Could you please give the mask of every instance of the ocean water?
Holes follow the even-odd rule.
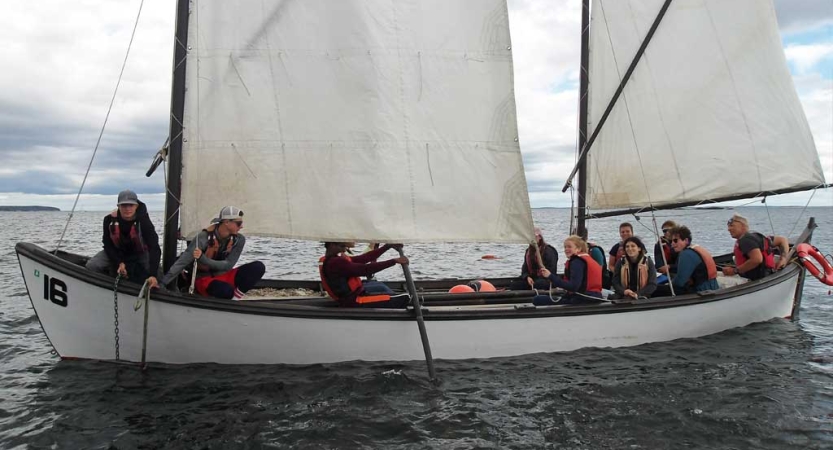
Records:
[[[4,243],[0,257],[0,448],[201,448],[420,448],[443,449],[492,448],[625,449],[833,449],[833,300],[828,287],[809,277],[798,321],[775,320],[706,337],[617,349],[589,348],[571,352],[485,360],[437,361],[438,382],[429,382],[424,363],[350,363],[304,366],[236,366],[200,365],[153,367],[143,372],[137,368],[106,363],[58,360],[41,330],[22,282],[13,243],[27,240],[54,249],[68,213],[0,213],[0,229]],[[415,278],[445,277],[482,278],[517,275],[524,246],[487,244],[406,246]],[[315,279],[322,244],[251,237],[242,261],[264,259],[269,278]],[[826,252],[833,252],[833,210],[826,208],[740,208],[758,231],[797,236],[812,214],[819,224],[813,243]],[[716,253],[729,252],[733,243],[725,228],[729,210],[690,210],[658,214],[658,224],[669,217],[692,228],[694,240]],[[90,255],[99,249],[102,212],[75,213],[62,249]],[[650,236],[651,216],[600,219],[590,223],[591,239],[608,248],[618,240],[618,222],[628,220],[640,236]],[[535,219],[549,242],[559,248],[568,228],[569,211],[561,209],[534,210]],[[401,274],[392,269],[380,274],[382,279],[401,279]],[[480,259],[485,253],[499,257],[493,261]],[[155,223],[161,224],[161,213],[154,213]]]

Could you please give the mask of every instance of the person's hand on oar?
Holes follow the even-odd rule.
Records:
[[[159,287],[157,278],[153,276],[150,276],[147,280],[146,282],[148,286],[149,290],[151,288],[157,288]]]
[[[194,259],[197,260],[201,257],[202,253],[201,249],[197,247],[194,251],[193,254]]]
[[[409,264],[409,260],[407,257],[401,256],[402,257],[394,258],[394,260],[395,262],[401,265],[405,265]]]
[[[121,262],[123,263],[119,263],[119,265],[117,271],[121,276],[125,278],[128,276],[128,272],[127,272],[125,263]]]

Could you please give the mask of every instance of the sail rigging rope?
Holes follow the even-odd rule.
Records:
[[[98,149],[117,95],[118,90],[123,76],[138,25],[142,10],[144,0],[140,0],[140,3],[135,21],[124,59],[114,91],[103,123],[91,158],[72,208],[68,217],[64,228],[54,252],[56,255],[60,248],[66,232],[73,216],[82,192],[88,177]],[[118,358],[118,349],[117,351],[117,360]]]
[[[812,193],[804,207],[801,212],[796,218],[796,220],[792,228],[788,234],[787,233],[787,237],[791,236],[800,219],[804,214],[817,191],[817,189],[813,189]]]

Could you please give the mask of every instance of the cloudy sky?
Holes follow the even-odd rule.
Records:
[[[141,0],[3,0],[0,5],[0,59],[3,63],[0,78],[0,205],[39,204],[71,209],[103,123]],[[574,161],[578,78],[580,0],[509,0],[516,75],[516,91],[521,142],[532,206],[569,206],[569,196],[559,191]],[[153,209],[162,209],[164,184],[161,169],[151,179],[143,176],[152,158],[167,136],[175,0],[146,0],[120,90],[78,209],[107,210],[115,203],[115,194],[124,187],[134,188]],[[833,0],[775,0],[786,55],[818,148],[828,183],[833,181]],[[804,205],[810,194],[798,193],[771,199],[768,203]],[[833,188],[815,194],[813,205],[833,205]]]

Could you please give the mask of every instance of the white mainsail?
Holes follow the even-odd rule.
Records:
[[[596,209],[607,209],[669,205],[784,189],[809,189],[825,182],[811,132],[788,70],[771,0],[677,0],[673,1],[621,96],[588,155],[587,206]],[[664,0],[593,0],[590,40],[589,133],[592,133],[661,8]]]
[[[227,203],[243,209],[246,234],[317,240],[349,240],[391,242],[461,241],[532,242],[532,220],[518,140],[510,37],[506,0],[313,0],[295,1],[265,0],[257,2],[225,1],[193,1],[189,24],[180,221],[183,235],[190,235],[202,228]]]

